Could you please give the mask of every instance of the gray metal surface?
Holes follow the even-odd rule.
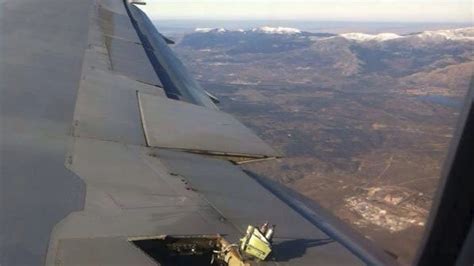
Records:
[[[138,112],[137,92],[146,93],[155,97],[165,97],[161,88],[144,84],[133,79],[129,76],[118,75],[111,67],[110,48],[106,44],[107,37],[103,38],[105,32],[95,20],[91,20],[88,45],[85,55],[74,116],[73,133],[65,158],[67,167],[81,178],[87,187],[84,209],[71,214],[55,226],[49,245],[47,265],[118,265],[146,265],[150,262],[145,254],[140,252],[127,241],[127,237],[148,236],[157,236],[167,234],[185,235],[190,234],[213,234],[217,232],[237,237],[239,233],[229,224],[220,220],[220,215],[197,193],[188,189],[186,184],[179,178],[170,175],[157,158],[150,156],[152,152],[144,147],[144,135]],[[100,16],[101,12],[92,9],[93,16]],[[120,12],[119,6],[114,6],[114,12]],[[149,62],[141,60],[144,68]],[[118,256],[111,255],[120,252]]]
[[[135,247],[124,238],[122,237],[111,237],[109,238],[77,239],[68,239],[60,241],[58,249],[58,261],[57,265],[73,265],[82,266],[86,265],[91,266],[116,265],[158,265],[151,258],[143,255],[142,251]]]
[[[232,242],[238,241],[246,225],[267,220],[277,223],[278,227],[273,264],[336,265],[361,263],[358,259],[310,224],[301,216],[229,162],[186,153],[163,150],[145,146],[144,121],[148,140],[155,146],[173,148],[261,156],[275,156],[275,152],[232,117],[214,109],[187,78],[178,60],[168,67],[171,50],[153,42],[141,45],[145,33],[136,34],[122,0],[77,1],[73,0],[9,0],[2,2],[0,17],[0,134],[0,265],[100,265],[151,265],[152,261],[128,242],[129,238],[169,235],[223,234]],[[186,88],[196,103],[206,107],[166,99],[162,88],[144,83],[160,85],[150,69],[173,73],[174,84]],[[132,6],[133,14],[139,14],[141,27],[146,26],[146,40],[155,40],[156,30],[151,30],[149,19]],[[161,64],[154,64],[158,57]]]
[[[229,241],[236,242],[248,224],[257,224],[267,220],[276,223],[278,229],[275,241],[275,252],[272,260],[266,264],[301,265],[313,265],[315,261],[322,265],[353,265],[360,264],[359,260],[339,244],[329,239],[326,235],[310,224],[302,217],[269,192],[261,187],[237,167],[225,161],[210,159],[203,156],[162,150],[158,151],[158,157],[152,156],[149,148],[131,145],[123,145],[107,141],[77,138],[70,147],[70,155],[72,159],[67,166],[87,183],[87,194],[84,210],[73,213],[56,226],[51,238],[47,264],[68,265],[80,264],[86,261],[93,265],[114,265],[118,262],[114,256],[107,256],[102,254],[112,254],[118,245],[121,255],[130,254],[124,261],[134,265],[147,265],[146,255],[137,256],[135,247],[126,242],[129,237],[147,237],[167,235],[223,234]],[[91,253],[91,247],[84,247],[85,243],[90,243],[100,254]],[[68,253],[72,256],[64,260]]]
[[[228,154],[241,155],[275,157],[279,155],[259,138],[250,130],[230,115],[222,112],[195,105],[142,93],[139,93],[139,105],[148,145],[152,147],[170,148]]]
[[[145,92],[151,94],[166,97],[162,88],[145,84],[129,77],[121,75],[112,69],[113,62],[123,55],[111,56],[111,48],[106,44],[113,38],[106,34],[112,33],[98,25],[106,19],[100,19],[98,24],[96,17],[102,18],[104,16],[114,22],[113,18],[118,16],[124,25],[117,27],[123,30],[132,28],[130,22],[125,21],[129,15],[120,15],[120,11],[125,12],[124,6],[113,5],[110,0],[104,5],[100,4],[97,9],[92,9],[88,40],[89,44],[85,52],[82,70],[82,76],[79,88],[74,116],[73,131],[73,136],[106,140],[139,145],[145,145],[143,129],[140,120],[137,96],[137,91]],[[142,49],[141,65],[136,72],[143,68],[150,69],[151,67]],[[131,43],[139,48],[141,46]],[[114,9],[108,10],[109,6]],[[133,52],[130,56],[136,55]],[[117,16],[115,12],[119,12]]]
[[[163,86],[157,76],[144,51],[144,47],[140,44],[108,36],[106,36],[105,39],[106,46],[108,50],[112,66],[112,70],[134,79],[141,81],[148,84],[159,86]]]
[[[121,1],[115,1],[98,1],[98,16],[95,18],[98,20],[98,24],[103,32],[105,36],[113,36],[120,39],[127,40],[131,42],[140,43],[140,40],[137,34],[132,25],[129,17],[125,10]]]
[[[195,80],[183,64],[172,51],[161,34],[157,30],[146,14],[136,7],[132,5],[128,7],[130,15],[133,17],[134,24],[143,45],[148,48],[147,54],[163,84],[168,97],[207,107],[211,109],[218,109],[213,102],[206,94],[203,88]]]
[[[38,265],[44,262],[49,237],[52,227],[69,213],[82,207],[85,189],[82,181],[64,166],[67,138],[71,125],[84,52],[87,43],[88,15],[91,1],[57,0],[11,0],[1,2],[0,27],[0,202],[0,265]]]
[[[273,260],[280,263],[311,265],[316,262],[321,265],[359,265],[363,263],[339,243],[331,241],[329,237],[254,180],[248,176],[238,167],[233,165],[229,162],[193,154],[164,150],[160,150],[156,153],[160,159],[172,172],[181,176],[187,180],[191,186],[204,196],[214,208],[220,212],[227,220],[244,233],[248,224],[261,224],[267,221],[278,226],[274,239],[276,249]]]
[[[148,148],[132,145],[126,145],[108,141],[80,138],[76,138],[70,146],[69,153],[71,159],[67,166],[87,184],[87,192],[84,210],[73,213],[56,226],[51,237],[47,265],[61,264],[61,254],[67,254],[71,252],[87,255],[87,250],[81,249],[82,241],[70,241],[77,240],[113,238],[121,238],[124,253],[132,252],[136,248],[126,242],[129,237],[140,237],[159,236],[168,234],[173,235],[220,234],[233,235],[235,240],[240,234],[230,223],[222,220],[220,214],[197,192],[190,189],[187,183],[179,177],[171,175],[167,169],[158,158],[151,156]],[[98,257],[90,256],[87,261],[92,264],[99,264],[114,265],[115,257]],[[101,252],[112,254],[112,247],[101,246]],[[142,259],[137,259],[132,265],[141,265]],[[68,240],[69,246],[60,246],[65,240]],[[80,261],[86,261],[82,257]],[[147,257],[143,252],[142,256]]]
[[[74,118],[74,136],[116,141],[129,144],[144,145],[145,143],[144,135],[139,113],[137,91],[145,91],[149,93],[154,93],[158,95],[163,94],[161,89],[153,86],[149,86],[126,78],[102,71],[98,69],[92,70],[85,70],[78,93],[75,113]],[[85,61],[84,68],[87,68],[89,60]]]

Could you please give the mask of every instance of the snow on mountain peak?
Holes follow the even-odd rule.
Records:
[[[298,34],[302,32],[299,29],[287,27],[276,27],[262,26],[264,27],[256,28],[252,29],[253,32],[260,32],[270,34]]]
[[[442,38],[448,40],[474,40],[474,27],[467,27],[469,28],[464,28],[445,30],[429,31],[425,31],[419,34],[416,36],[422,39],[438,38]]]
[[[423,40],[452,40],[461,41],[465,40],[470,41],[474,41],[474,27],[470,27],[468,28],[463,28],[446,30],[426,31],[419,33],[415,34],[403,35],[399,35],[392,33],[369,34],[361,33],[350,33],[340,34],[340,36],[350,40],[353,40],[358,42],[377,41],[381,42],[395,39],[404,38],[419,38]]]
[[[196,28],[195,31],[196,32],[202,33],[217,32],[221,33],[229,31],[223,28]]]
[[[287,27],[276,27],[262,26],[264,27],[254,28],[248,31],[254,32],[270,34],[298,34],[302,32],[299,29]],[[242,29],[232,30],[230,30],[222,28],[197,28],[196,27],[195,32],[202,33],[207,33],[214,32],[212,33],[237,32],[241,32],[243,33],[248,32]]]
[[[402,37],[402,36],[392,33],[369,34],[362,33],[347,33],[339,35],[347,39],[364,42],[365,41],[383,41],[395,39]]]
[[[381,42],[397,39],[411,39],[416,38],[425,41],[442,41],[446,40],[461,41],[474,41],[474,27],[469,27],[467,28],[452,29],[444,30],[426,31],[418,33],[404,35],[400,35],[393,33],[388,33],[370,34],[358,32],[340,34],[337,36],[357,42],[372,42],[370,41]],[[287,27],[278,27],[262,26],[264,27],[255,28],[248,30],[238,29],[234,30],[230,30],[222,28],[196,28],[194,32],[203,33],[226,33],[235,32],[246,33],[250,32],[270,34],[284,34],[293,35],[303,33],[299,29]],[[334,37],[329,37],[327,38],[317,38],[318,40],[336,38]]]
[[[197,28],[196,27],[195,32],[199,32],[204,33],[210,32],[214,30],[214,28]]]

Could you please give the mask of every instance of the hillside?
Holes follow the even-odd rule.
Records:
[[[247,30],[201,29],[186,35],[174,48],[205,87],[221,99],[221,108],[235,115],[287,156],[281,160],[250,166],[251,170],[276,179],[312,198],[399,257],[401,264],[409,264],[421,235],[437,185],[441,165],[446,153],[456,119],[473,70],[474,28],[432,31],[401,35],[390,33],[375,34],[355,33],[335,34],[306,32],[286,27],[275,28],[262,27]]]

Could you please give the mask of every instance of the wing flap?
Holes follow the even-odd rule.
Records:
[[[240,155],[254,157],[279,157],[278,153],[259,138],[249,129],[243,125],[237,120],[226,113],[187,103],[163,98],[141,93],[138,96],[143,125],[148,145],[154,147],[177,149],[215,154]]]

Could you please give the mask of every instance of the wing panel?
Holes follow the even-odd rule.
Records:
[[[95,82],[88,80],[83,82],[78,94],[75,115],[74,136],[101,139],[139,145],[144,145],[145,141],[142,128],[140,121],[136,91],[125,89],[120,90],[120,86],[115,87],[109,86],[96,86],[101,82]],[[107,82],[108,85],[112,82]]]
[[[148,144],[152,147],[170,148],[233,155],[243,155],[261,157],[276,157],[279,155],[251,131],[230,115],[222,112],[195,105],[145,94],[139,92],[139,103],[146,136]]]
[[[309,222],[270,192],[261,186],[237,167],[226,161],[218,160],[199,155],[173,151],[160,150],[156,153],[160,159],[170,170],[188,180],[192,187],[204,195],[211,205],[219,211],[225,218],[242,232],[250,225],[262,224],[266,221],[276,225],[277,231],[275,235],[275,246],[281,247],[275,257],[286,258],[285,262],[292,265],[297,264],[310,265],[316,261],[322,265],[362,265],[362,262],[339,243],[331,241],[329,237]],[[300,250],[300,256],[294,256],[294,250]]]
[[[136,146],[125,145],[114,142],[80,138],[76,138],[71,146],[68,167],[82,179],[87,185],[86,203],[83,211],[74,212],[56,226],[51,238],[48,256],[48,264],[53,264],[61,260],[62,254],[69,254],[79,248],[78,252],[87,256],[89,264],[114,265],[115,257],[99,256],[85,253],[88,249],[83,250],[78,243],[97,240],[100,244],[105,238],[121,238],[121,247],[128,249],[123,251],[126,255],[136,248],[126,242],[129,237],[148,237],[166,235],[226,234],[232,235],[234,240],[241,234],[229,223],[222,220],[220,216],[199,193],[188,188],[187,183],[177,176],[171,175],[169,170],[163,165],[160,159],[151,154],[147,148]],[[113,246],[98,246],[105,255],[113,253]],[[133,265],[141,265],[142,258],[138,258],[129,264]],[[81,264],[85,258],[77,258],[77,260],[71,260],[72,264]],[[61,246],[65,240],[70,241],[71,245]],[[147,257],[143,252],[142,256]]]
[[[82,239],[69,239],[61,240],[58,247],[58,257],[55,265],[86,265],[91,266],[114,265],[158,265],[152,259],[144,255],[140,250],[136,248],[123,237],[102,237],[104,238]]]
[[[142,45],[124,40],[106,36],[105,39],[106,46],[108,50],[111,62],[112,70],[139,81],[149,84],[162,87],[161,81],[160,81],[151,65]]]
[[[109,36],[120,39],[127,40],[131,42],[140,43],[138,36],[132,25],[129,17],[126,13],[125,7],[121,1],[100,1],[99,3],[97,20],[101,30],[104,36]]]
[[[118,74],[112,70],[110,51],[106,46],[107,40],[113,39],[104,35],[98,24],[93,19],[91,25],[89,32],[89,45],[84,55],[84,60],[82,70],[82,78],[79,88],[74,117],[73,134],[76,137],[82,137],[106,140],[138,145],[145,145],[145,140],[139,114],[137,95],[137,91],[145,92],[151,94],[166,97],[162,88],[146,84],[129,77]],[[139,60],[145,69],[150,69],[150,65],[146,57]],[[128,54],[129,58],[135,54]],[[120,54],[117,58],[124,58]],[[132,46],[137,44],[130,43]]]
[[[88,16],[92,1],[56,0],[7,0],[0,3],[0,175],[0,265],[39,265],[44,263],[50,233],[54,225],[71,212],[82,208],[85,189],[81,180],[64,166],[67,143],[67,135],[70,130],[77,90],[81,74],[81,65],[87,42]]]
[[[144,46],[148,48],[148,56],[157,73],[164,85],[168,97],[203,106],[213,109],[218,109],[206,94],[204,90],[191,75],[183,64],[172,51],[162,36],[158,32],[153,24],[143,11],[131,4],[128,8],[134,21],[134,25]]]

